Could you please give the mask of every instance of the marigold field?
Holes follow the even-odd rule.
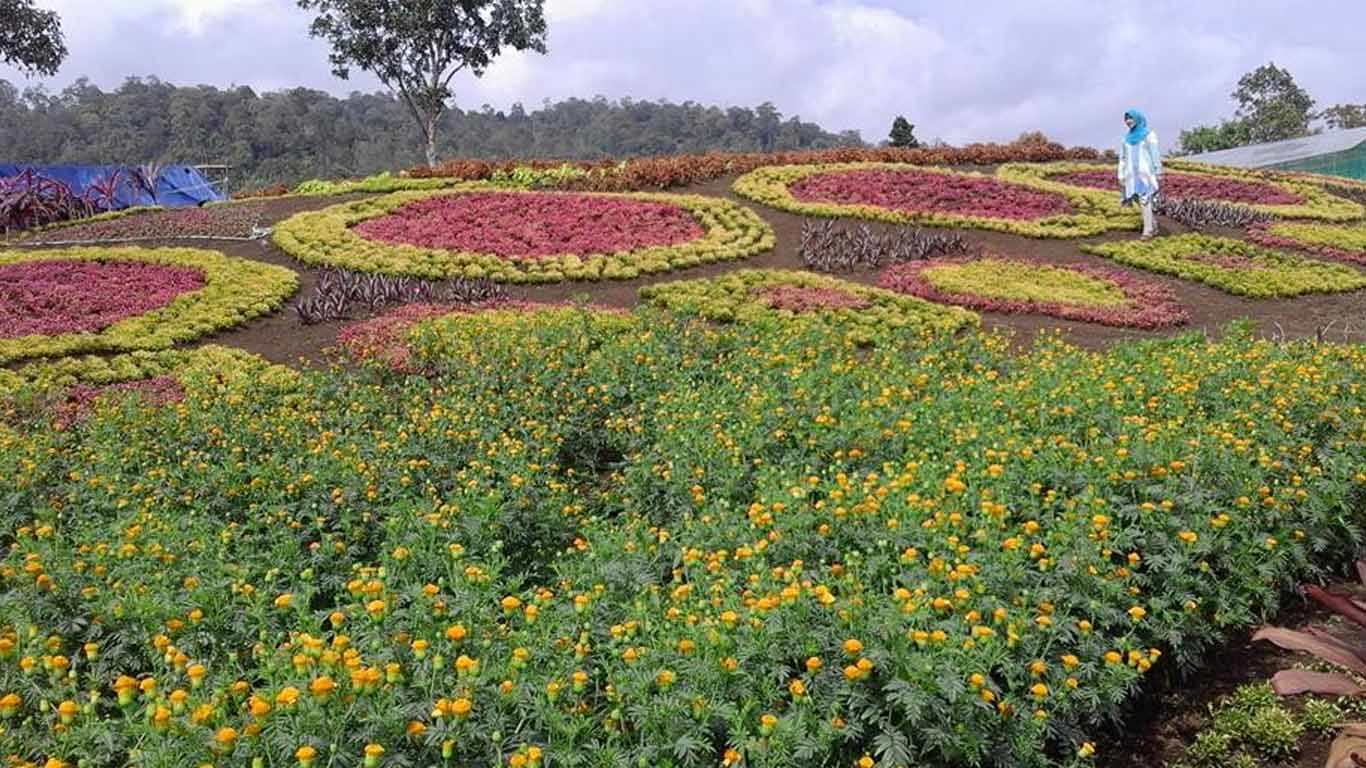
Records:
[[[453,163],[416,174],[302,183],[291,196],[189,211],[130,211],[32,233],[0,252],[0,756],[9,768],[561,768],[1111,768],[1158,691],[1202,691],[1200,674],[1256,626],[1277,616],[1298,583],[1335,580],[1366,543],[1366,371],[1363,206],[1355,191],[1319,177],[1174,164],[1157,240],[1137,240],[1138,213],[1121,205],[1101,156],[1032,141],[1006,146],[668,158],[611,165]]]

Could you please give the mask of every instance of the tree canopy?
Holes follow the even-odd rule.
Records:
[[[437,157],[437,131],[453,95],[450,85],[455,75],[466,70],[479,77],[504,48],[545,52],[546,25],[542,0],[297,0],[300,8],[316,12],[310,34],[329,41],[334,74],[345,80],[353,66],[372,73],[401,99],[423,132],[427,164],[435,165]]]
[[[894,120],[890,132],[888,142],[890,146],[902,148],[917,148],[920,144],[914,133],[914,126],[903,116],[898,115]]]
[[[54,75],[67,54],[59,17],[55,12],[36,8],[31,0],[0,0],[0,40],[0,61],[18,68],[27,74]]]
[[[394,95],[354,93],[342,100],[319,91],[300,88],[259,94],[249,88],[180,87],[152,78],[131,78],[115,91],[104,91],[84,79],[55,94],[37,86],[23,91],[0,79],[0,162],[136,164],[146,162],[230,164],[234,189],[307,179],[358,176],[416,166],[425,160],[407,107]],[[550,158],[581,159],[727,151],[790,150],[864,144],[857,132],[833,133],[795,117],[784,117],[771,103],[755,108],[598,99],[572,99],[530,110],[515,104],[509,109],[450,110],[441,118],[438,149],[443,155],[482,158]]]

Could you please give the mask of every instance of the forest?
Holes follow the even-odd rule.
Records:
[[[55,94],[38,87],[22,90],[0,79],[0,162],[98,164],[155,162],[231,165],[230,186],[235,190],[306,179],[357,176],[418,165],[423,161],[417,129],[401,102],[388,94],[355,92],[344,98],[305,88],[259,93],[248,87],[179,86],[153,78],[131,78],[110,92],[83,79]],[[443,117],[439,149],[442,157],[590,159],[703,152],[814,149],[865,144],[857,131],[833,133],[797,117],[785,117],[769,102],[753,108],[598,98],[590,100],[574,98],[527,111],[520,103],[503,112],[486,105],[478,111],[453,109]]]

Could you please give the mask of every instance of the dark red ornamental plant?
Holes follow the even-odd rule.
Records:
[[[1020,220],[1033,220],[1074,213],[1072,203],[1064,196],[998,180],[990,177],[914,170],[879,170],[837,171],[810,176],[790,185],[792,196],[803,202],[848,205],[864,205],[917,213],[940,213],[964,216]]]

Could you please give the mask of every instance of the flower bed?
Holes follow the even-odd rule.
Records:
[[[1270,248],[1299,250],[1327,257],[1366,265],[1366,224],[1336,225],[1290,222],[1264,223],[1248,229],[1248,238],[1254,242]]]
[[[1174,198],[1184,198],[1266,206],[1297,206],[1305,203],[1304,197],[1269,181],[1234,178],[1186,172],[1164,173],[1162,181],[1162,194]],[[1115,168],[1097,168],[1077,170],[1046,177],[1052,181],[1067,185],[1118,191]]]
[[[1063,266],[985,256],[978,258],[951,258],[898,264],[885,271],[879,284],[884,288],[935,302],[952,304],[986,312],[1039,314],[1118,327],[1157,329],[1183,324],[1189,317],[1170,290],[1153,282],[1137,279],[1123,272],[1080,266]]]
[[[163,349],[274,311],[298,288],[297,276],[287,269],[229,257],[216,252],[184,249],[79,248],[58,250],[0,252],[0,361],[88,352]]]
[[[626,198],[553,193],[531,195],[512,192],[484,192],[432,197],[405,205],[386,216],[365,221],[353,229],[364,238],[396,245],[410,245],[426,249],[488,253],[516,261],[540,261],[571,253],[621,253],[661,246],[673,246],[702,237],[706,232],[685,208],[664,203]]]
[[[141,262],[105,262],[70,260],[45,260],[0,264],[0,341],[33,335],[53,336],[63,334],[97,332],[121,320],[164,307],[180,295],[203,288],[205,275],[196,269]]]
[[[292,381],[296,374],[287,367],[270,365],[264,359],[240,350],[214,345],[205,345],[192,350],[139,351],[109,356],[75,356],[31,362],[12,369],[0,369],[0,401],[21,396],[42,396],[79,390],[88,391],[131,382],[172,378],[185,390],[205,395],[224,380],[242,377],[264,383],[279,384]]]
[[[333,265],[357,271],[434,278],[487,278],[503,282],[557,282],[565,280],[625,279],[720,261],[744,259],[774,247],[773,230],[751,211],[720,198],[670,195],[573,195],[520,191],[494,191],[487,187],[470,186],[448,194],[399,193],[298,215],[275,227],[275,244],[306,263]],[[379,242],[363,236],[366,231],[395,238],[422,237],[420,221],[436,222],[442,232],[423,241],[453,248]],[[495,227],[482,229],[476,225],[483,213],[494,217]],[[567,237],[575,251],[555,248],[556,239]],[[611,212],[607,225],[594,224],[594,216]],[[534,225],[518,215],[519,209],[535,217]],[[651,221],[635,221],[632,216],[645,213]],[[400,213],[411,204],[410,216]],[[399,219],[384,219],[398,212]]]
[[[64,244],[186,239],[247,239],[258,233],[264,220],[268,204],[259,202],[244,202],[171,210],[151,209],[131,214],[103,219],[74,222],[66,226],[28,236],[21,241],[25,246],[53,242]]]
[[[1330,221],[1353,221],[1366,217],[1366,209],[1359,203],[1329,194],[1317,185],[1278,176],[1187,162],[1171,161],[1164,166],[1168,197],[1180,197],[1179,192],[1211,196],[1198,198],[1245,205],[1252,210],[1284,218],[1297,218]],[[1083,163],[1062,162],[1039,164],[1014,163],[1001,166],[997,171],[998,178],[1049,192],[1078,194],[1084,196],[1094,208],[1109,216],[1131,215],[1135,208],[1121,206],[1120,191],[1114,167]]]
[[[908,168],[893,164],[844,164],[840,165],[785,166],[761,168],[738,179],[733,187],[736,194],[785,211],[820,217],[854,217],[894,223],[989,229],[1036,237],[1081,237],[1134,226],[1138,219],[1117,213],[1108,217],[1100,213],[1089,196],[1065,188],[1056,192],[1045,192],[979,174],[961,173],[940,168]]]
[[[185,402],[173,408],[109,407],[75,430],[0,431],[0,534],[9,542],[0,561],[0,707],[8,743],[26,760],[149,765],[315,765],[509,766],[572,765],[604,753],[627,765],[848,766],[864,756],[882,766],[1040,766],[1104,756],[1146,682],[1209,660],[1211,651],[1272,613],[1297,580],[1334,574],[1363,543],[1353,515],[1366,491],[1366,439],[1358,416],[1366,405],[1366,351],[1359,345],[1269,344],[1235,332],[1216,343],[1195,336],[1089,353],[1055,343],[1016,353],[999,338],[966,332],[921,348],[853,348],[829,326],[680,323],[662,313],[637,313],[629,331],[567,311],[456,316],[432,322],[420,341],[432,377],[308,371],[283,393],[229,366],[191,378]]]
[[[954,308],[939,307],[911,297],[806,272],[771,270],[741,270],[709,279],[662,283],[640,289],[641,300],[678,314],[696,316],[712,321],[768,324],[789,322],[799,319],[838,329],[848,340],[860,344],[872,344],[902,335],[925,337],[950,332],[978,323],[975,314]]]
[[[1366,275],[1348,266],[1311,260],[1237,240],[1192,234],[1148,240],[1083,246],[1083,251],[1115,260],[1125,264],[1204,283],[1233,294],[1258,298],[1288,297],[1314,293],[1348,292],[1366,287]]]

